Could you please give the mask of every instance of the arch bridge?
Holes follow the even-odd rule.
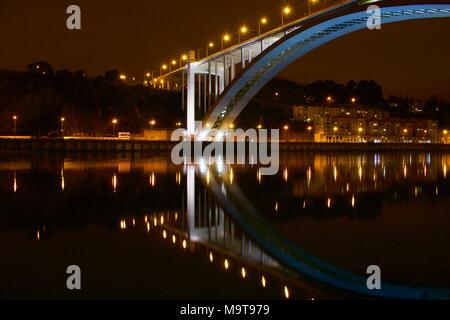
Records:
[[[381,25],[409,20],[436,18],[450,18],[450,0],[350,0],[333,6],[270,31],[195,61],[195,52],[191,51],[186,56],[186,63],[180,63],[180,68],[154,79],[152,83],[168,90],[180,90],[182,94],[182,107],[186,109],[187,119],[187,134],[199,140],[211,139],[214,133],[227,131],[241,112],[255,95],[273,78],[292,63],[311,51],[331,41],[351,33],[367,28],[371,19],[379,17]],[[201,129],[195,127],[196,107],[204,114]],[[373,11],[373,4],[380,8],[379,12]]]

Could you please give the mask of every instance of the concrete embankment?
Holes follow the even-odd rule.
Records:
[[[177,143],[170,141],[121,140],[116,139],[26,139],[0,138],[0,151],[7,151],[38,152],[138,152],[165,151],[170,151]],[[318,151],[346,151],[367,152],[390,151],[412,151],[435,152],[450,151],[450,144],[428,144],[394,143],[390,144],[384,143],[323,143],[301,142],[280,142],[280,151],[285,152]]]

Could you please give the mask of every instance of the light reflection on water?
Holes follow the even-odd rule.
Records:
[[[133,157],[129,158],[87,157],[56,159],[46,157],[11,159],[0,162],[1,219],[0,226],[2,234],[26,230],[35,241],[44,242],[60,231],[75,229],[82,233],[84,228],[93,224],[128,232],[141,229],[148,233],[156,232],[164,241],[189,252],[246,281],[253,281],[262,290],[275,283],[279,298],[300,298],[305,299],[330,297],[328,291],[292,272],[267,254],[251,239],[215,200],[209,189],[214,177],[228,185],[238,186],[262,216],[291,240],[311,253],[346,269],[362,274],[365,266],[377,261],[383,261],[389,280],[399,280],[415,284],[450,286],[448,275],[435,276],[450,266],[448,254],[445,249],[450,243],[449,235],[450,223],[447,211],[450,195],[450,187],[447,175],[450,155],[419,153],[331,154],[317,154],[283,155],[280,164],[278,176],[262,176],[257,166],[206,165],[196,169],[198,176],[189,177],[189,167],[173,166],[165,157]],[[389,236],[394,244],[389,248],[379,246],[387,242],[376,240],[377,235]],[[410,268],[404,273],[405,262],[415,261],[418,266]],[[195,189],[193,195],[189,195],[189,179],[194,179]],[[403,219],[392,219],[393,212]],[[386,229],[397,230],[386,234]],[[178,260],[182,266],[184,257]],[[190,217],[189,211],[196,213]]]

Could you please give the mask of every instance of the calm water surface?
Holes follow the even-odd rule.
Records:
[[[256,166],[231,166],[205,163],[197,167],[174,166],[164,155],[77,155],[62,157],[43,155],[33,156],[2,154],[0,159],[0,298],[152,298],[181,299],[198,298],[311,299],[342,298],[360,296],[312,278],[296,269],[285,256],[301,250],[301,257],[294,264],[311,255],[327,265],[364,276],[367,266],[374,264],[381,266],[383,280],[404,284],[450,288],[450,176],[450,154],[404,153],[302,153],[282,155],[278,176],[261,176]],[[74,293],[66,289],[66,267],[73,264],[80,265],[82,272],[82,290]]]

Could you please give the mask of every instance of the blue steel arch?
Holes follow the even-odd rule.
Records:
[[[309,253],[288,239],[272,226],[253,206],[236,184],[222,183],[227,178],[223,178],[222,182],[212,173],[207,187],[227,213],[256,245],[285,266],[301,275],[329,286],[335,288],[372,297],[394,299],[419,299],[446,300],[450,299],[450,288],[415,286],[385,281],[383,281],[381,290],[369,290],[366,283],[367,277],[347,271],[331,264]]]
[[[366,11],[371,4],[361,5],[355,2],[348,7],[344,6],[336,9],[333,13],[336,17],[319,22],[311,21],[311,23],[306,22],[296,30],[285,36],[264,51],[234,79],[221,95],[215,104],[208,112],[203,121],[203,130],[200,136],[205,138],[211,129],[226,130],[233,122],[254,96],[273,78],[289,65],[313,50],[325,44],[348,34],[367,28],[367,21],[370,15]],[[407,2],[409,1],[385,1],[376,3],[381,9],[381,23],[385,24],[410,20],[436,18],[450,18],[450,4],[405,4],[394,6],[385,6],[390,3]]]

